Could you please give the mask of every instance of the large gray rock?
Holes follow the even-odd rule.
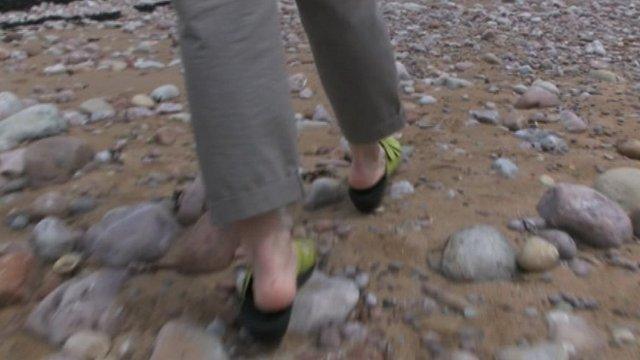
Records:
[[[83,246],[85,251],[95,259],[104,264],[117,267],[130,265],[130,263],[151,262],[156,260],[163,256],[169,248],[180,227],[166,207],[161,204],[149,203],[144,203],[138,205],[115,208],[107,213],[100,222],[91,227],[86,234]]]
[[[0,151],[4,151],[9,150],[17,146],[23,141],[55,135],[65,131],[68,127],[67,121],[61,116],[56,106],[51,104],[38,104],[30,107],[8,117],[0,122]]]
[[[26,325],[28,329],[36,335],[41,336],[54,345],[59,345],[63,343],[72,335],[82,330],[91,330],[104,332],[110,335],[115,333],[121,320],[120,316],[121,312],[114,299],[127,277],[126,271],[103,269],[82,278],[74,278],[63,283],[40,302],[28,317]]]
[[[607,335],[603,332],[587,323],[584,319],[578,316],[561,311],[552,311],[546,316],[549,329],[550,339],[560,344],[568,350],[571,358],[582,358],[585,354],[596,355],[607,345]]]
[[[14,94],[10,92],[0,92],[0,121],[22,110],[24,106],[21,100]]]
[[[326,325],[340,323],[344,322],[357,303],[360,295],[357,285],[349,279],[336,277],[328,277],[317,270],[304,287],[301,288],[295,300],[289,330],[301,334],[309,334],[319,330]]]
[[[62,220],[54,217],[47,217],[38,223],[34,228],[31,240],[36,254],[41,258],[47,261],[54,261],[64,254],[73,250],[82,236],[82,232],[70,229]]]
[[[53,183],[62,183],[70,179],[76,171],[80,169],[94,158],[94,151],[84,140],[77,138],[65,136],[57,136],[40,140],[32,144],[27,147],[24,154],[25,168],[25,172],[29,179],[30,185],[38,187]]]
[[[619,205],[600,193],[586,186],[561,183],[545,192],[538,204],[537,209],[539,213],[547,222],[551,226],[565,231],[572,235],[575,239],[596,247],[615,247],[631,240],[633,233],[631,221],[625,212]]]
[[[519,347],[520,346],[513,346],[500,349],[496,355],[496,360],[569,360],[569,353],[565,347],[559,344],[548,342],[537,344],[536,345]]]
[[[594,188],[619,204],[625,211],[630,212],[636,209],[640,208],[640,169],[627,167],[623,168],[617,168],[609,170],[599,176],[595,183]]]
[[[178,321],[171,321],[164,325],[158,334],[150,360],[175,360],[179,359],[190,360],[225,360],[229,358],[220,340],[210,333],[200,328],[190,324]]]
[[[508,279],[513,275],[516,269],[516,254],[506,238],[495,228],[485,225],[478,225],[459,231],[451,236],[447,243],[443,254],[441,267],[444,274],[449,277],[456,280],[477,281]]]

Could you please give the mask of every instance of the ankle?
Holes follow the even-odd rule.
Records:
[[[357,144],[359,145],[351,144],[351,155],[354,166],[370,164],[377,164],[381,157],[382,151],[378,143],[372,144]]]

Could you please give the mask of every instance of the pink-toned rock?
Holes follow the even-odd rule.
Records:
[[[167,264],[178,271],[185,273],[208,273],[222,270],[227,267],[234,256],[235,250],[233,247],[226,247],[220,246],[220,232],[218,227],[212,225],[209,218],[209,213],[203,215],[197,223],[179,239],[178,239],[169,253],[161,262]]]
[[[206,205],[206,193],[203,181],[202,176],[198,175],[194,181],[181,193],[178,199],[178,203],[177,218],[180,223],[184,225],[189,225],[197,221],[205,211]]]
[[[557,96],[551,92],[537,86],[533,86],[528,89],[517,101],[515,105],[516,109],[525,109],[542,108],[559,106],[560,102]]]
[[[31,185],[37,187],[52,183],[61,183],[69,180],[74,173],[92,160],[94,156],[94,152],[90,146],[83,140],[76,138],[65,136],[58,136],[37,141],[26,148],[25,157],[25,170]]]
[[[581,133],[587,130],[588,127],[586,122],[572,111],[566,110],[560,113],[560,120],[566,131],[570,133]]]
[[[632,239],[633,231],[631,222],[625,211],[616,203],[600,193],[586,186],[562,183],[546,191],[537,205],[538,212],[551,227],[557,228],[565,231],[571,235],[577,240],[593,246],[605,248],[618,246]]]
[[[24,301],[30,296],[31,290],[31,284],[36,266],[36,259],[31,253],[24,251],[11,252],[0,257],[0,306],[11,304]]]

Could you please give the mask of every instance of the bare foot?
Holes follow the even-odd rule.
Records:
[[[368,189],[377,183],[384,176],[386,163],[384,152],[377,142],[376,144],[358,145],[351,144],[351,153],[352,161],[349,176],[349,185],[355,189]]]
[[[278,210],[249,219],[243,220],[231,225],[229,229],[237,238],[241,239],[251,261],[254,279],[253,285],[254,299],[256,306],[266,312],[282,310],[292,303],[296,293],[296,275],[297,261],[291,237],[291,222],[284,210]]]

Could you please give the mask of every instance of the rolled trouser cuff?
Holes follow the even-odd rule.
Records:
[[[246,219],[274,210],[285,207],[293,203],[300,201],[303,195],[303,190],[302,183],[297,173],[288,178],[266,183],[265,185],[243,193],[209,203],[212,223],[220,225]]]

